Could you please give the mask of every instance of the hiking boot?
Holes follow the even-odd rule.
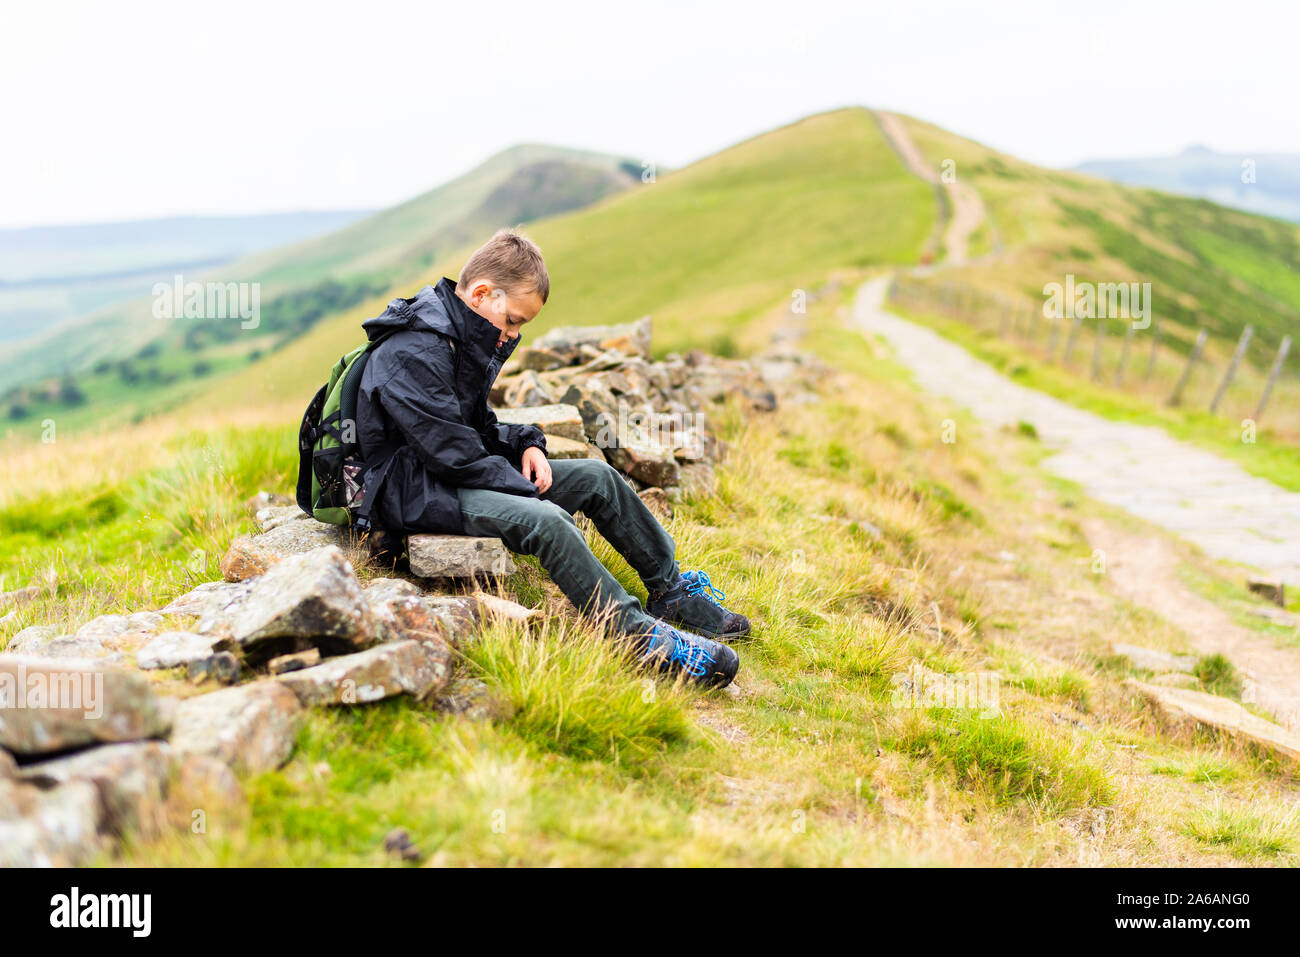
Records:
[[[728,646],[712,639],[677,629],[662,621],[658,621],[649,635],[648,647],[641,660],[665,673],[679,672],[690,682],[706,687],[717,688],[725,687],[733,681],[739,666],[738,655]]]
[[[750,632],[750,624],[747,618],[722,606],[725,594],[713,586],[706,572],[689,571],[681,574],[678,584],[666,591],[651,593],[645,609],[649,615],[684,627],[696,633],[719,639],[728,640],[746,637]]]
[[[385,570],[395,570],[402,564],[405,550],[405,542],[402,536],[373,527],[365,533],[364,540],[370,560]]]

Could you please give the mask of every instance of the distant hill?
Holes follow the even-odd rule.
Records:
[[[1133,159],[1101,159],[1080,164],[1075,170],[1126,185],[1143,186],[1178,194],[1208,199],[1220,204],[1258,214],[1300,222],[1300,154],[1223,154],[1195,145],[1176,156]],[[1253,175],[1253,182],[1243,181],[1243,174]]]
[[[156,282],[183,273],[214,269],[247,255],[332,232],[371,213],[365,209],[238,216],[197,216],[104,223],[0,229],[0,342],[15,342],[35,336],[65,321],[130,298],[146,294]]]
[[[621,157],[528,143],[499,153],[468,173],[399,205],[351,222],[342,229],[212,267],[199,259],[143,283],[141,273],[134,278],[135,298],[59,328],[17,350],[15,360],[0,366],[0,414],[18,423],[53,414],[68,428],[83,420],[102,422],[119,414],[136,415],[165,406],[204,387],[207,380],[282,348],[324,319],[399,284],[424,284],[436,259],[467,243],[480,241],[497,228],[528,222],[586,206],[640,182],[641,165]],[[186,279],[259,284],[260,320],[254,329],[235,321],[155,318],[150,294],[154,281],[171,280],[177,272]],[[201,255],[199,248],[179,241],[175,249],[188,257]]]

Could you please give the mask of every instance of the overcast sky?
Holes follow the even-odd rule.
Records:
[[[1300,3],[1086,3],[908,2],[663,3],[483,2],[176,2],[30,0],[7,5],[0,40],[4,143],[0,156],[0,227],[202,214],[387,206],[436,185],[510,144],[537,141],[599,149],[676,167],[808,113],[855,103],[905,111],[1039,164],[1061,166],[1096,157],[1167,154],[1197,142],[1233,153],[1300,152],[1296,42]]]

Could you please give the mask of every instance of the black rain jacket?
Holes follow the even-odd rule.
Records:
[[[520,471],[522,453],[532,445],[547,451],[542,431],[532,425],[501,425],[488,405],[488,393],[502,366],[519,342],[518,337],[497,348],[498,330],[458,298],[454,281],[444,278],[435,287],[427,286],[410,299],[394,299],[382,315],[362,323],[369,340],[383,339],[373,348],[361,380],[357,408],[357,438],[365,468],[365,483],[371,524],[396,534],[433,533],[460,534],[463,530],[457,487],[490,489],[535,498],[538,490]]]

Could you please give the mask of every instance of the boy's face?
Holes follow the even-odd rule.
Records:
[[[537,316],[543,305],[540,295],[535,291],[511,294],[488,280],[477,280],[469,284],[465,293],[457,293],[471,309],[499,330],[498,344],[517,338],[523,326]]]

